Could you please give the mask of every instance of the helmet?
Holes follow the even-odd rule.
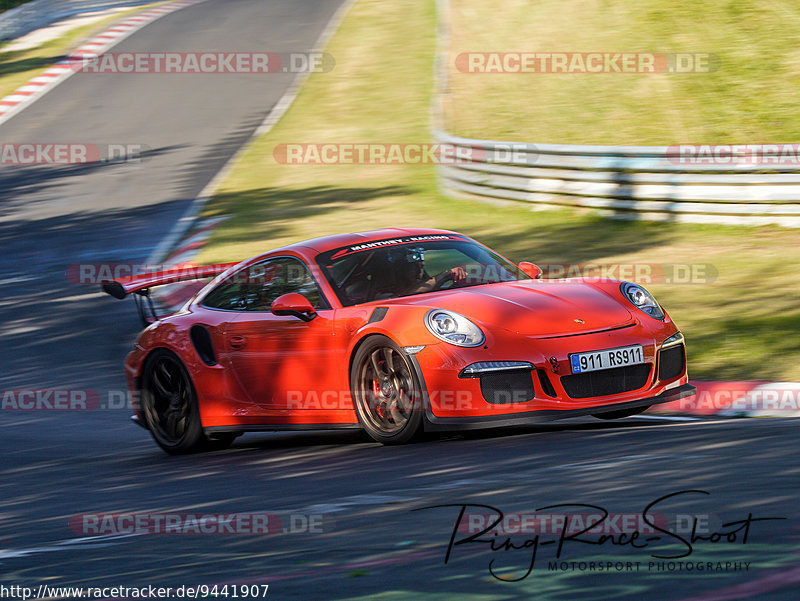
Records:
[[[424,247],[404,247],[389,249],[388,256],[388,261],[393,267],[395,276],[406,283],[410,283],[425,279],[426,276],[424,267],[425,251]]]
[[[413,263],[423,263],[425,258],[425,249],[422,247],[402,247],[389,249],[388,256],[388,261],[392,264]]]

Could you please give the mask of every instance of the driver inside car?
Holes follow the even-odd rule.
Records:
[[[463,266],[457,266],[446,270],[434,276],[430,276],[425,269],[425,250],[421,247],[399,249],[390,255],[390,261],[397,264],[397,273],[399,289],[397,295],[411,295],[436,290],[449,281],[453,281],[453,286],[459,286],[465,284],[467,277],[467,273]]]

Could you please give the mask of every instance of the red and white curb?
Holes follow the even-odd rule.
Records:
[[[193,260],[202,249],[205,243],[219,224],[229,217],[226,216],[203,219],[196,221],[193,228],[188,232],[184,236],[168,254],[162,262],[165,267],[193,267],[197,265]],[[165,313],[172,313],[176,311],[208,282],[202,281],[190,281],[155,288],[150,292],[153,298]]]
[[[0,123],[4,122],[43,96],[58,85],[76,73],[75,60],[85,55],[98,55],[109,50],[120,42],[145,26],[166,15],[191,5],[196,4],[206,0],[180,0],[146,10],[125,19],[82,45],[71,54],[32,79],[9,95],[0,99]]]

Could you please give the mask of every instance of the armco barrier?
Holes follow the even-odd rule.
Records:
[[[155,0],[35,0],[0,14],[0,41],[15,39],[35,30],[46,26],[57,21],[82,13],[100,11],[117,7],[144,5],[151,3]]]
[[[689,222],[755,225],[777,224],[790,227],[800,227],[800,164],[770,164],[760,161],[700,161],[693,163],[682,160],[675,147],[629,147],[528,144],[469,139],[438,131],[435,136],[437,142],[455,146],[457,155],[481,158],[439,165],[440,182],[445,191],[457,196],[487,200],[516,201],[544,207],[561,205],[590,208],[619,218],[639,218]]]

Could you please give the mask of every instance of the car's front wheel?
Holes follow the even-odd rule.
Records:
[[[422,431],[422,418],[421,387],[407,353],[388,337],[375,335],[365,340],[356,351],[351,368],[351,389],[358,418],[365,431],[375,440],[384,444],[400,444],[408,442]]]
[[[179,357],[167,349],[158,349],[150,355],[143,370],[142,383],[142,412],[147,426],[158,445],[169,454],[185,454],[199,451],[224,448],[230,444],[236,436],[228,436],[210,440],[203,434],[196,393],[188,372]]]

